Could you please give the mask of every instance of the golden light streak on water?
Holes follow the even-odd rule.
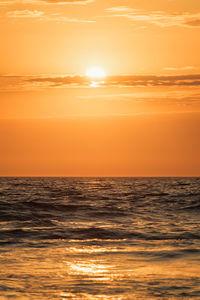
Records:
[[[104,247],[96,252],[87,253],[89,247],[79,249],[77,244],[72,252],[72,246],[70,251],[65,247],[61,248],[53,247],[48,249],[26,249],[23,251],[19,248],[6,253],[0,257],[1,265],[1,275],[7,282],[7,286],[11,287],[7,291],[7,295],[12,296],[16,295],[16,299],[25,300],[30,299],[82,299],[86,300],[95,299],[123,299],[156,299],[148,295],[148,289],[157,284],[166,288],[170,288],[170,285],[176,284],[183,288],[186,285],[194,283],[199,274],[199,269],[197,264],[191,260],[187,261],[179,259],[170,261],[155,261],[141,260],[132,254],[117,254],[116,252],[107,254]],[[12,294],[12,288],[19,291]],[[130,251],[130,249],[123,249],[125,253]],[[12,263],[12,270],[8,267]],[[124,289],[126,292],[120,294]],[[22,297],[22,291],[24,291],[24,295]],[[0,299],[8,299],[2,297]]]

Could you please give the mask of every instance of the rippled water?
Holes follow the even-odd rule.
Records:
[[[200,178],[0,178],[0,299],[194,299],[200,299]]]

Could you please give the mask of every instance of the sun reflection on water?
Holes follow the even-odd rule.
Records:
[[[83,300],[92,300],[96,299],[107,300],[113,299],[118,300],[131,300],[131,298],[125,298],[122,296],[116,296],[118,297],[111,295],[104,295],[106,294],[98,295],[90,295],[86,293],[77,294],[69,293],[71,292],[67,293],[65,292],[60,294],[62,298],[62,300],[70,299]],[[137,298],[133,298],[138,300],[140,300]]]
[[[105,265],[97,263],[99,262],[94,260],[90,260],[88,261],[78,262],[72,263],[74,262],[67,262],[67,264],[72,271],[73,272],[77,274],[87,274],[88,276],[93,275],[100,273],[107,273],[108,271],[108,267]]]
[[[199,275],[199,269],[195,261],[188,261],[180,259],[171,261],[155,260],[147,253],[143,259],[136,254],[136,246],[120,248],[115,252],[110,251],[111,246],[104,247],[97,245],[81,245],[76,241],[68,247],[51,247],[44,249],[25,249],[24,252],[20,249],[11,250],[0,257],[2,264],[2,272],[9,288],[16,288],[15,293],[10,290],[6,291],[5,295],[15,296],[19,299],[53,299],[103,299],[107,300],[112,299],[139,299],[152,300],[148,293],[149,289],[154,293],[158,293],[162,294],[162,290],[168,290],[173,284],[183,289],[187,284],[194,293],[198,293]],[[9,262],[12,262],[12,270],[8,266]],[[22,288],[26,290],[26,294],[23,295]],[[174,293],[178,293],[178,288],[173,290]],[[31,296],[28,298],[22,298],[27,295]]]

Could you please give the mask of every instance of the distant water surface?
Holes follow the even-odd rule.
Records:
[[[0,178],[0,299],[122,299],[200,299],[200,178]]]

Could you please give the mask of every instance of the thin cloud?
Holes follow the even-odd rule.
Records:
[[[185,24],[192,27],[200,27],[200,17],[199,19],[195,19],[186,21]]]
[[[94,1],[95,0],[41,0],[39,1],[44,2],[50,4],[79,4],[83,5],[88,4]]]
[[[25,18],[29,19],[29,18],[33,19],[37,19],[43,21],[53,21],[62,22],[89,23],[93,23],[96,21],[92,20],[88,20],[72,18],[69,18],[59,13],[55,14],[45,14],[44,12],[36,10],[17,10],[13,11],[9,11],[6,15],[10,18],[14,18],[18,19],[21,18]]]
[[[122,17],[127,18],[134,22],[141,22],[151,24],[162,27],[180,26],[183,27],[199,27],[200,25],[200,13],[193,14],[188,12],[182,13],[177,13],[169,14],[163,11],[148,11],[141,9],[134,9],[129,7],[123,6],[120,6],[116,7],[107,8],[105,12],[111,13],[112,18],[113,17]]]
[[[195,70],[198,68],[194,66],[185,66],[183,67],[165,67],[164,70],[169,71],[182,71]]]
[[[18,3],[19,4],[28,4],[35,5],[33,4],[39,5],[43,4],[56,5],[60,5],[58,4],[65,5],[85,5],[93,2],[96,0],[0,0],[0,4],[1,6],[5,6]]]
[[[25,76],[5,75],[1,75],[0,78],[0,91],[20,91],[35,90],[39,90],[51,88],[57,88],[74,87],[89,86],[90,82],[89,79],[84,76],[75,75],[59,76],[43,76],[45,75],[37,76],[28,76],[30,75]]]
[[[106,81],[105,80],[105,85],[116,86],[114,85],[121,86],[129,87],[140,86],[199,86],[200,84],[200,74],[194,74],[190,75],[183,75],[167,76],[159,75],[161,76],[151,75],[130,75],[112,76],[108,77]]]
[[[88,87],[92,86],[103,87],[141,87],[139,86],[148,87],[163,87],[161,86],[170,87],[176,86],[179,87],[200,87],[200,74],[190,74],[188,75],[177,75],[171,76],[163,75],[159,76],[153,75],[125,75],[107,76],[104,80],[100,81],[96,80],[94,86],[94,82],[86,76],[77,75],[55,76],[5,76],[0,76],[0,91],[13,90],[32,90],[53,88],[82,87]]]
[[[200,74],[192,74],[190,75],[161,76],[151,75],[124,75],[108,76],[102,81],[96,82],[98,86],[106,87],[107,86],[122,86],[126,87],[145,86],[200,86]],[[27,79],[29,83],[32,82],[48,83],[49,86],[53,87],[73,85],[86,86],[91,85],[91,80],[86,76],[75,75],[75,76],[52,77],[34,78]]]
[[[136,9],[130,8],[126,6],[116,6],[118,7],[107,8],[106,11],[109,12],[120,12],[129,13],[138,12],[142,10],[140,9]]]
[[[40,18],[44,16],[44,12],[36,10],[16,10],[14,11],[9,11],[7,14],[8,17],[13,18]]]
[[[92,95],[77,96],[77,98],[84,99],[99,99],[100,101],[104,101],[108,102],[113,101],[127,102],[133,101],[139,103],[149,103],[164,104],[162,103],[169,104],[182,104],[193,105],[200,104],[200,94],[189,91],[188,92],[179,90],[180,91],[166,91],[165,93],[158,91],[149,91],[145,92],[139,92],[123,94],[117,93],[119,94],[100,94]]]

